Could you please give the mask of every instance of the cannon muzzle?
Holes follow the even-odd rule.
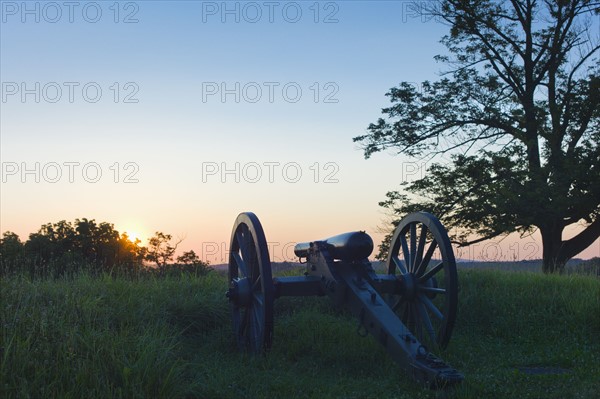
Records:
[[[370,236],[362,230],[357,232],[351,232],[338,235],[319,241],[324,242],[330,255],[333,259],[344,260],[355,260],[367,258],[373,252],[373,242]],[[308,257],[311,242],[305,242],[296,244],[294,251],[297,257],[304,258]]]

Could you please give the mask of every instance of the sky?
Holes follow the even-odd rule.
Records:
[[[404,1],[273,1],[243,2],[179,1],[105,1],[41,2],[1,1],[0,50],[0,138],[2,173],[0,200],[0,231],[15,231],[24,240],[44,223],[85,218],[114,223],[116,229],[146,240],[157,230],[183,239],[180,250],[193,250],[212,264],[226,263],[231,228],[238,213],[253,210],[263,224],[273,261],[293,260],[293,244],[354,230],[366,230],[378,245],[387,216],[378,204],[388,191],[400,189],[400,183],[422,177],[427,164],[392,152],[376,154],[367,161],[352,138],[365,133],[370,122],[375,122],[388,102],[385,92],[402,81],[436,80],[445,69],[432,58],[445,51],[439,40],[449,29],[438,21],[423,19]],[[517,260],[542,258],[538,235],[485,242],[456,254],[468,260]],[[579,257],[600,256],[600,244],[598,240]]]

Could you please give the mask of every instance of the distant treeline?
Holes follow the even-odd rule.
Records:
[[[9,231],[4,232],[0,241],[0,275],[27,273],[31,278],[44,277],[59,277],[85,271],[95,274],[109,273],[134,276],[144,274],[163,275],[177,273],[189,273],[199,275],[208,273],[211,269],[208,264],[200,259],[193,250],[185,252],[173,262],[175,251],[182,240],[172,243],[172,235],[159,232],[149,239],[147,246],[142,246],[139,239],[132,240],[126,233],[118,233],[113,224],[105,222],[97,223],[93,219],[76,219],[74,223],[62,221],[42,225],[38,232],[29,235],[29,239],[23,242],[17,234]]]

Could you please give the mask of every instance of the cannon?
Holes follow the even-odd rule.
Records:
[[[429,213],[419,212],[410,214],[400,221],[391,240],[384,272],[378,275],[368,259],[373,249],[373,242],[370,236],[362,231],[346,233],[325,239],[296,244],[294,252],[307,267],[303,276],[273,277],[266,238],[259,219],[252,212],[244,212],[236,218],[232,231],[228,271],[229,286],[226,295],[230,303],[234,339],[240,351],[259,354],[267,352],[273,343],[274,321],[274,303],[277,298],[288,296],[329,296],[337,308],[346,308],[358,318],[358,332],[362,335],[370,334],[382,345],[390,356],[416,381],[431,388],[439,388],[451,386],[463,380],[464,376],[433,353],[447,348],[457,315],[458,282],[455,259],[447,233],[438,219]]]

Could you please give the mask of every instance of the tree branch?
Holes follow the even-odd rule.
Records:
[[[568,240],[563,242],[561,249],[561,253],[563,253],[565,258],[569,259],[581,252],[588,247],[597,239],[600,237],[600,218],[598,218],[593,222],[584,230],[580,233],[574,237]]]

